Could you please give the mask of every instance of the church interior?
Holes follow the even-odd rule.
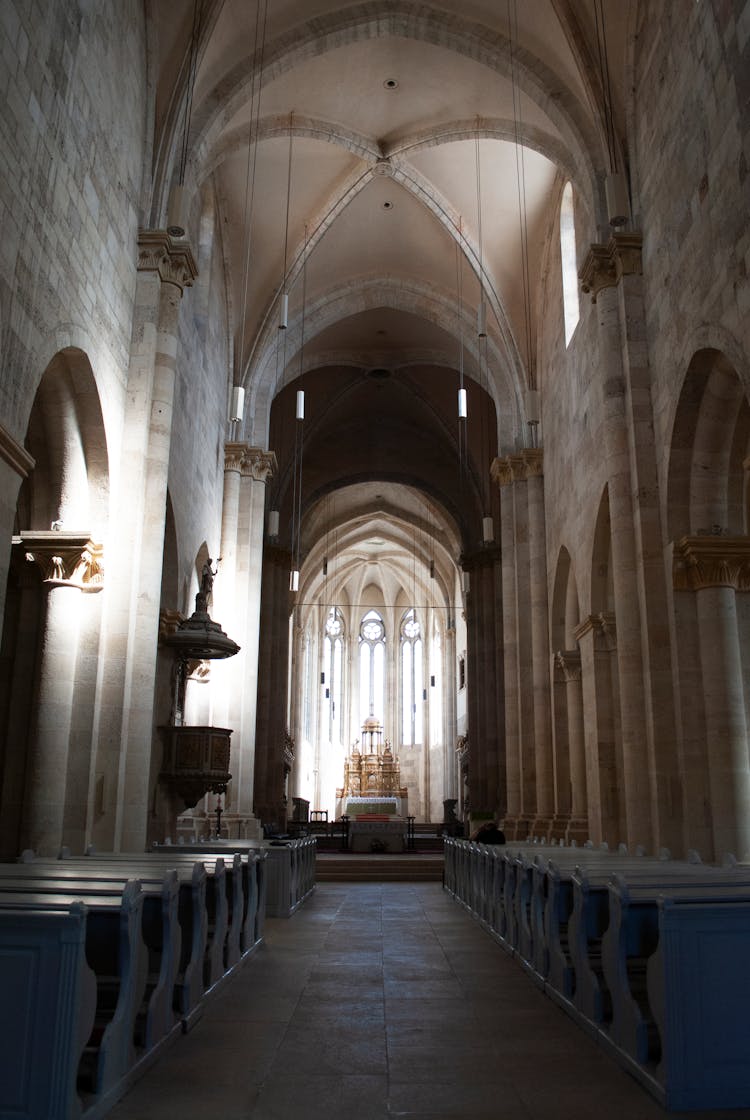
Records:
[[[137,852],[212,829],[240,842],[288,835],[313,815],[329,823],[365,810],[464,837],[490,819],[513,841],[604,846],[717,864],[750,859],[750,8],[749,0],[461,0],[4,0],[0,5],[0,214],[0,858]]]

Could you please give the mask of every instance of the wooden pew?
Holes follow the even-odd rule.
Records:
[[[671,904],[710,905],[734,903],[750,904],[750,877],[736,870],[727,874],[717,869],[696,869],[694,874],[683,874],[672,879],[626,881],[620,876],[614,876],[608,886],[610,918],[608,928],[602,940],[602,963],[605,980],[612,995],[612,1019],[608,1027],[608,1035],[613,1045],[640,1066],[660,1059],[661,1041],[650,1004],[646,982],[648,963],[659,945],[659,905],[665,899]]]
[[[647,982],[650,1002],[661,1040],[661,1060],[653,1073],[626,1065],[668,1110],[750,1108],[750,1041],[747,1009],[750,990],[750,905],[745,901],[727,902],[704,900],[698,903],[665,897],[659,900],[659,937],[656,951],[649,960]]]
[[[178,1022],[173,1007],[181,950],[181,936],[178,918],[178,899],[179,887],[176,871],[166,871],[160,880],[149,882],[139,880],[143,897],[142,926],[141,934],[148,952],[148,974],[143,1004],[136,1021],[135,1044],[148,1051],[170,1033]],[[0,891],[17,891],[52,894],[63,892],[77,895],[83,900],[92,895],[120,896],[130,876],[124,873],[104,875],[85,865],[78,870],[65,866],[59,860],[41,864],[0,864]]]
[[[87,962],[85,953],[87,908],[81,901],[62,908],[0,907],[0,1059],[0,1115],[25,1120],[68,1120],[81,1114],[81,1103],[77,1090],[78,1067],[93,1028],[96,1009],[96,977]]]
[[[239,856],[244,899],[240,928],[240,948],[243,955],[253,950],[261,942],[266,911],[267,887],[267,846],[261,841],[230,840],[226,841],[198,841],[188,844],[166,845],[154,845],[150,854],[161,856],[178,855],[201,859],[204,855],[214,858],[221,855]]]
[[[229,914],[231,887],[227,886],[226,866],[223,856],[213,857],[207,855],[199,861],[205,866],[206,880],[205,909],[207,920],[207,933],[203,969],[203,987],[205,992],[214,987],[239,960],[239,913],[234,925],[230,927]],[[187,852],[183,855],[173,852],[161,854],[153,851],[148,853],[92,853],[86,858],[97,864],[101,862],[126,865],[134,876],[142,880],[162,874],[171,867],[190,875],[197,856]],[[238,864],[232,858],[230,873],[239,898],[241,878]],[[231,950],[227,950],[227,937],[231,937]],[[227,956],[233,962],[226,965]]]
[[[265,863],[258,868],[263,877],[260,886],[263,895],[259,899],[259,913],[263,922],[265,916],[289,918],[315,888],[315,867],[316,843],[315,838],[309,836],[293,840],[276,841],[230,840],[196,842],[189,845],[156,846],[154,850],[161,853],[182,850],[193,853],[242,853],[255,852],[266,857]]]
[[[115,1100],[121,1083],[136,1062],[134,1039],[137,1013],[142,1004],[147,980],[148,957],[141,935],[143,896],[138,881],[129,880],[120,895],[87,895],[86,900],[86,922],[85,945],[87,962],[96,976],[96,1009],[93,1027],[82,1055],[79,1070],[79,1085],[101,1098],[112,1095]],[[30,912],[55,910],[66,912],[81,899],[76,895],[62,892],[38,892],[2,890],[0,894],[0,912],[9,910]]]
[[[181,865],[175,869],[178,883],[178,922],[180,934],[179,962],[174,985],[173,1006],[180,1019],[183,1029],[188,1029],[199,1015],[204,994],[204,969],[208,940],[208,920],[206,898],[207,874],[203,864],[196,861],[188,865]],[[105,883],[119,883],[133,871],[130,862],[117,859],[108,863],[103,855],[92,861],[90,856],[55,860],[32,860],[30,853],[26,858],[32,861],[19,865],[2,865],[6,872],[17,866],[37,874],[48,873],[56,876],[85,877]],[[173,869],[152,863],[141,869],[139,881],[150,886],[161,884],[165,873]]]

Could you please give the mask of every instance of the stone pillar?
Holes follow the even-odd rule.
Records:
[[[0,550],[0,634],[2,633],[5,599],[10,559],[10,550],[19,489],[22,481],[28,476],[35,466],[35,461],[0,423],[0,541],[7,542]]]
[[[515,522],[512,486],[513,474],[509,459],[495,459],[492,465],[492,476],[501,490],[500,517],[501,533],[502,613],[503,617],[506,768],[506,809],[504,817],[504,826],[508,839],[516,838],[516,828],[522,812],[521,784],[520,709],[518,662],[518,630],[515,570],[515,557],[514,536]]]
[[[566,840],[576,839],[579,843],[589,837],[587,802],[587,791],[592,785],[587,770],[584,729],[581,656],[578,650],[557,651],[555,657],[556,663],[564,677],[567,715],[571,795],[570,818],[565,831]]]
[[[288,550],[267,545],[264,552],[260,620],[260,644],[256,738],[254,798],[254,813],[265,824],[275,823],[282,828],[286,815],[284,796],[285,769],[289,744],[286,722],[287,712],[289,642],[289,625],[292,603],[289,582],[292,558]]]
[[[239,442],[228,442],[225,447],[225,478],[222,523],[222,555],[221,578],[215,583],[220,595],[216,607],[241,648],[239,655],[216,667],[225,679],[227,723],[222,725],[233,728],[231,770],[233,776],[227,809],[240,818],[240,828],[248,835],[258,832],[253,817],[260,615],[266,483],[277,467],[274,453]]]
[[[505,805],[505,783],[500,784],[500,773],[505,771],[505,761],[498,726],[502,709],[502,692],[500,684],[502,669],[502,651],[497,640],[496,583],[500,557],[497,548],[487,546],[462,558],[462,566],[470,575],[470,589],[466,597],[467,635],[468,722],[471,751],[469,774],[469,790],[470,812],[503,812]]]
[[[743,860],[750,855],[750,763],[747,720],[743,682],[741,637],[738,625],[736,593],[750,591],[750,537],[684,537],[675,545],[673,579],[676,592],[691,591],[695,594],[700,643],[709,779],[710,814],[713,828],[714,852],[706,855],[718,859],[728,851]]]
[[[450,625],[446,628],[442,649],[441,675],[442,673],[443,752],[444,780],[442,799],[458,798],[458,778],[455,754],[456,726],[456,626]]]
[[[63,844],[69,756],[78,671],[77,656],[82,594],[102,590],[102,549],[84,535],[51,531],[21,534],[28,561],[37,564],[42,572],[46,603],[39,660],[38,683],[34,707],[35,718],[30,738],[21,839],[22,847],[31,848],[40,855],[55,856]]]
[[[509,834],[517,838],[535,832],[548,835],[552,827],[554,812],[554,797],[548,621],[548,608],[543,480],[543,453],[541,449],[527,449],[495,461],[492,468],[493,477],[502,489],[501,522],[503,565],[503,600],[506,701],[506,731],[508,766],[507,780],[509,809],[507,821]]]
[[[184,288],[192,284],[198,272],[188,243],[159,230],[141,230],[139,235],[135,308],[117,510],[113,532],[111,593],[107,592],[104,623],[105,645],[98,712],[94,730],[96,782],[102,786],[101,811],[89,837],[101,848],[141,850],[146,842],[152,768],[154,699],[168,472],[170,452],[180,303]]]
[[[621,792],[624,788],[624,766],[619,718],[619,703],[616,691],[617,676],[613,669],[616,664],[616,631],[614,615],[603,613],[584,618],[573,632],[579,647],[582,667],[583,703],[587,716],[584,730],[585,740],[588,820],[590,836],[595,843],[605,840],[614,848],[626,834],[626,821]]]
[[[554,813],[554,787],[551,719],[551,693],[550,689],[548,595],[543,473],[543,453],[541,449],[527,449],[521,452],[526,472],[529,527],[530,603],[531,613],[532,679],[534,706],[534,739],[536,786],[536,818],[533,825],[535,835],[550,835]]]
[[[643,438],[643,431],[633,431],[633,397],[629,380],[621,316],[627,318],[628,308],[622,277],[640,272],[640,235],[615,233],[607,246],[592,245],[580,274],[584,292],[592,292],[599,328],[599,359],[603,399],[603,438],[609,501],[613,587],[618,644],[617,652],[624,764],[626,843],[653,848],[656,842],[656,775],[653,757],[653,728],[648,719],[643,656],[649,619],[641,594],[643,574],[639,569],[634,502],[640,483],[633,440]],[[634,313],[642,314],[640,303]]]

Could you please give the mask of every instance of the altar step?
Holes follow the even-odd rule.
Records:
[[[441,854],[443,850],[443,838],[435,835],[434,831],[430,834],[417,832],[415,834],[415,850],[413,854],[436,853]],[[342,840],[339,834],[328,836],[317,834],[316,839],[318,853],[337,853],[341,851]]]
[[[442,854],[396,853],[377,855],[366,853],[327,853],[318,851],[316,859],[316,881],[361,882],[409,882],[442,881],[444,863]]]

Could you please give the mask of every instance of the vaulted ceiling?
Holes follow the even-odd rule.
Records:
[[[428,493],[454,518],[465,544],[475,538],[488,502],[488,459],[528,439],[523,392],[535,386],[541,287],[564,184],[570,179],[591,230],[601,225],[609,146],[622,159],[623,101],[635,4],[618,0],[445,0],[441,2],[316,0],[150,0],[156,119],[153,221],[163,225],[169,188],[178,172],[194,64],[184,181],[195,202],[207,188],[216,200],[230,302],[233,380],[247,389],[246,439],[278,450],[281,467],[277,492],[284,503],[285,417],[293,428],[291,392],[302,385],[307,393],[305,509],[332,487],[375,480]],[[470,399],[468,498],[460,478],[456,395],[462,368]],[[487,306],[487,342],[476,336],[481,289]],[[283,292],[289,295],[288,330],[279,331]]]

